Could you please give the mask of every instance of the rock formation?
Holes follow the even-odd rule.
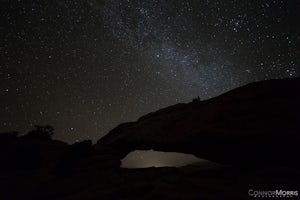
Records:
[[[271,80],[253,83],[233,90],[214,98],[203,101],[194,101],[190,103],[171,106],[143,116],[135,122],[126,123],[119,125],[98,141],[95,147],[100,152],[105,147],[111,148],[113,153],[121,159],[134,150],[146,150],[151,149],[159,151],[178,152],[193,154],[201,158],[224,164],[243,165],[261,165],[278,164],[291,165],[298,164],[298,157],[300,150],[300,78],[293,79]]]

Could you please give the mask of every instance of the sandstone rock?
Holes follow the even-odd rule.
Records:
[[[97,142],[96,148],[107,146],[115,150],[118,157],[123,158],[130,152],[134,150],[146,150],[151,149],[159,151],[164,151],[188,153],[193,154],[199,157],[219,163],[243,165],[280,164],[294,165],[299,163],[298,157],[300,150],[300,141],[299,137],[300,129],[300,78],[293,79],[272,80],[253,83],[237,89],[228,92],[217,97],[203,101],[195,101],[191,103],[174,105],[143,116],[138,121],[122,124],[111,131]]]

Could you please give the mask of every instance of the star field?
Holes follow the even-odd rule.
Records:
[[[166,106],[181,102],[189,102],[192,98],[199,96],[204,99],[213,97],[234,88],[250,82],[269,79],[295,77],[299,76],[300,52],[299,53],[300,31],[299,20],[300,6],[298,1],[239,1],[235,0],[225,1],[216,0],[196,1],[172,1],[160,0],[146,1],[118,0],[112,1],[94,0],[78,1],[60,0],[48,2],[32,1],[7,1],[2,2],[0,33],[1,31],[0,93],[1,99],[0,114],[0,131],[16,130],[22,132],[30,130],[33,124],[52,124],[56,131],[55,137],[68,142],[87,139],[96,140],[120,123],[135,120],[142,115]]]

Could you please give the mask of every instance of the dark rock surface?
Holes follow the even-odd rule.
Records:
[[[162,109],[144,116],[135,122],[125,123],[118,126],[97,142],[96,149],[105,146],[110,147],[116,151],[116,155],[121,158],[125,157],[128,153],[134,150],[146,150],[151,149],[159,151],[164,151],[179,152],[193,154],[199,157],[219,163],[241,165],[265,165],[274,164],[293,165],[298,163],[300,150],[300,78],[276,80],[264,81],[250,84],[205,101],[196,101],[186,104],[179,104]]]
[[[298,168],[272,167],[267,168],[249,169],[225,167],[212,167],[206,168],[194,166],[188,166],[180,168],[156,168],[134,169],[98,169],[91,166],[83,169],[74,171],[67,176],[61,177],[57,177],[48,169],[29,170],[25,171],[0,173],[0,200],[28,199],[33,200],[37,199],[50,200],[96,200],[100,199],[111,200],[121,199],[126,200],[136,199],[141,200],[174,199],[182,200],[183,199],[218,199],[256,199],[248,195],[248,189],[265,190],[287,190],[292,191],[299,190],[300,176]],[[280,198],[283,199],[298,199],[298,197],[290,198]]]

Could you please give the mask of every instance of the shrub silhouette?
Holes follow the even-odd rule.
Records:
[[[201,100],[199,96],[195,97],[197,98],[193,98],[192,102],[200,102]]]
[[[70,146],[68,151],[65,154],[63,158],[59,163],[55,169],[54,172],[56,175],[60,175],[61,176],[66,175],[71,172],[76,165],[79,161],[90,156],[93,152],[92,141],[90,140],[84,140],[86,141],[78,142]]]
[[[44,126],[42,126],[34,125],[35,129],[29,132],[24,136],[20,137],[26,139],[33,139],[46,140],[50,140],[53,138],[51,138],[54,133],[54,129],[53,127],[48,125]]]

